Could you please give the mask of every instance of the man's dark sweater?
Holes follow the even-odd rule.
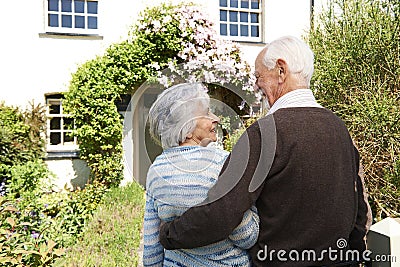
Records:
[[[237,143],[222,170],[218,182],[210,191],[206,204],[191,208],[179,218],[162,226],[160,233],[160,241],[166,249],[191,248],[206,245],[226,238],[240,222],[244,214],[255,202],[260,218],[260,234],[257,242],[250,250],[254,266],[319,266],[347,259],[340,256],[339,251],[335,254],[332,250],[338,251],[344,244],[348,245],[343,251],[350,249],[364,250],[368,206],[364,199],[362,184],[359,175],[359,155],[343,122],[329,110],[321,108],[283,108],[251,125]],[[310,250],[315,252],[315,257]]]

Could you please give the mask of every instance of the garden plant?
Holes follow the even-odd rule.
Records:
[[[400,2],[387,0],[381,1],[355,0],[332,0],[323,13],[315,19],[313,27],[309,35],[309,42],[315,54],[315,72],[312,83],[312,88],[321,104],[332,110],[345,121],[360,153],[374,218],[378,220],[387,217],[400,217],[400,211],[400,63]]]

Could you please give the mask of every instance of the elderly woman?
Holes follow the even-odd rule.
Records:
[[[199,204],[206,199],[208,190],[214,185],[228,153],[214,147],[203,147],[201,142],[217,141],[216,129],[219,119],[209,110],[209,97],[205,89],[201,84],[194,84],[181,84],[173,86],[161,93],[151,108],[149,114],[150,132],[155,139],[161,142],[163,153],[156,158],[148,171],[146,187],[147,193],[144,221],[144,245],[143,260],[144,266],[242,266],[250,266],[250,259],[246,250],[255,244],[258,236],[258,227],[259,219],[257,213],[252,209],[246,212],[241,223],[231,234],[229,238],[207,246],[192,249],[164,250],[159,241],[159,229],[161,222],[171,220],[183,214],[189,207]]]

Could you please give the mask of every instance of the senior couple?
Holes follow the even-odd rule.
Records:
[[[346,266],[356,266],[361,258],[349,258],[344,255],[361,255],[366,248],[365,237],[371,222],[371,216],[360,171],[359,155],[343,122],[331,112],[318,104],[309,88],[313,69],[313,53],[303,41],[291,36],[285,36],[267,44],[257,57],[255,63],[256,87],[271,105],[268,114],[250,126],[240,138],[230,154],[206,143],[217,140],[215,128],[219,120],[210,110],[208,95],[200,84],[182,84],[171,87],[160,94],[150,110],[150,133],[162,143],[163,153],[156,158],[148,172],[146,187],[147,193],[144,223],[144,266]]]

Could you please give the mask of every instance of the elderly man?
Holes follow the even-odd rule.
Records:
[[[310,81],[313,71],[313,53],[304,42],[294,37],[288,36],[276,40],[267,45],[258,56],[255,63],[256,85],[271,106],[268,114],[249,127],[239,140],[225,163],[215,186],[209,191],[208,198],[202,205],[191,208],[180,217],[161,226],[160,240],[165,249],[188,248],[203,246],[226,238],[240,222],[245,211],[255,204],[260,218],[260,231],[258,241],[250,250],[252,260],[255,266],[329,266],[342,263],[349,266],[362,259],[362,253],[365,249],[365,236],[370,223],[370,209],[366,200],[362,180],[359,175],[359,155],[343,122],[330,111],[320,106],[316,101],[310,89]]]

